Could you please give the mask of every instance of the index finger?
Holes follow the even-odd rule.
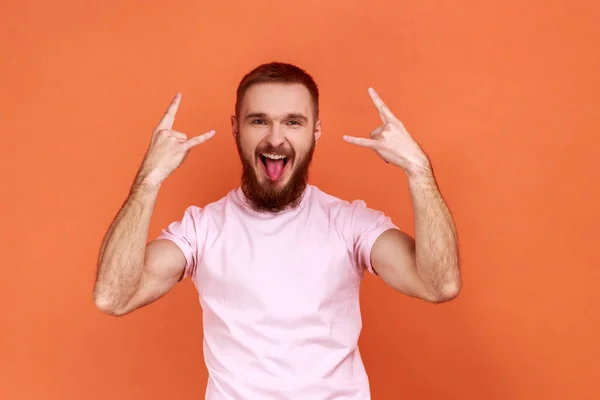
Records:
[[[383,122],[390,122],[397,119],[395,116],[379,96],[374,88],[369,88],[368,92],[371,99],[373,103],[377,109]]]
[[[175,117],[182,97],[181,93],[177,93],[174,97],[171,103],[167,109],[157,127],[157,130],[168,129],[172,129]]]
[[[188,140],[185,144],[188,150],[189,149],[203,143],[211,138],[215,135],[216,131],[214,129],[202,134],[194,137]]]

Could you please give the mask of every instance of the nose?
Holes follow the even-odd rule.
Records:
[[[273,147],[277,147],[283,145],[285,140],[278,123],[274,123],[276,124],[273,124],[266,138],[267,142]]]

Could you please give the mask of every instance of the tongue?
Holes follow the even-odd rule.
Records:
[[[265,163],[268,176],[274,181],[278,180],[281,176],[284,168],[284,163],[283,159],[278,160],[274,160],[266,158]]]

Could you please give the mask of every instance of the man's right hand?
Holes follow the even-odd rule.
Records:
[[[151,141],[138,175],[139,182],[152,187],[158,187],[175,169],[179,167],[189,152],[190,149],[204,142],[214,136],[215,132],[214,130],[205,133],[188,139],[185,134],[172,129],[174,120],[181,100],[181,93],[177,93],[173,99],[162,119],[153,132]]]

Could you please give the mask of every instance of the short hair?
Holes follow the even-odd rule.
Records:
[[[316,121],[319,114],[319,92],[318,87],[311,75],[301,68],[290,63],[276,62],[270,62],[258,66],[244,76],[240,82],[237,89],[237,95],[235,107],[235,115],[239,116],[242,101],[248,89],[253,85],[263,83],[299,83],[305,86],[308,90],[311,96],[313,103],[313,113]]]

